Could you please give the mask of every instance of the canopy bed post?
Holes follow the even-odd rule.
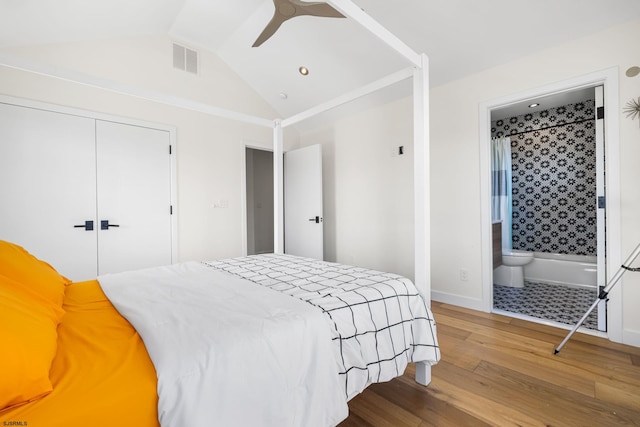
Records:
[[[279,120],[274,120],[273,125],[273,156],[274,178],[274,253],[279,254],[284,254],[284,210],[283,163],[284,159],[283,154],[283,139],[282,122]]]
[[[415,284],[418,290],[422,295],[426,303],[430,306],[430,247],[429,243],[430,227],[429,190],[430,192],[429,171],[429,91],[428,57],[422,53],[421,58],[422,65],[415,68],[413,81],[414,125],[414,220],[415,224],[414,235],[414,254]],[[417,362],[416,366],[415,381],[426,386],[431,382],[431,366],[423,362]]]
[[[414,67],[413,73],[414,133],[414,261],[415,285],[426,303],[430,306],[430,250],[428,237],[430,230],[429,191],[429,109],[429,90],[428,57],[424,54],[418,54],[396,36],[381,25],[350,0],[326,0],[330,5],[347,17],[352,19],[381,40],[411,63]],[[416,382],[426,386],[431,382],[431,366],[426,363],[420,362],[416,364]],[[287,125],[317,113],[311,110],[287,121]],[[322,111],[332,106],[330,102],[317,108]],[[332,103],[338,105],[350,97],[346,96]],[[281,202],[276,198],[277,203]]]
[[[426,303],[430,305],[430,265],[429,228],[430,224],[429,197],[429,113],[428,108],[429,90],[428,57],[424,54],[418,54],[397,37],[372,18],[350,0],[328,0],[329,4],[339,11],[357,22],[362,26],[380,39],[415,66],[413,74],[414,124],[414,260],[415,284]],[[416,363],[416,382],[427,386],[431,380],[431,367],[425,363]]]
[[[429,216],[429,117],[428,57],[423,53],[421,57],[423,65],[415,68],[413,81],[414,127],[414,219],[415,227],[414,231],[415,283],[418,289],[422,294],[426,301],[430,301],[430,250],[428,237],[430,225]]]

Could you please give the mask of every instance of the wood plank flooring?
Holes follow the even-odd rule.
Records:
[[[569,331],[508,317],[480,312],[434,302],[432,308],[436,319],[442,355],[440,363],[432,368],[432,383],[426,388],[414,382],[414,366],[410,365],[405,375],[386,383],[372,385],[349,402],[350,414],[338,427],[372,426],[415,427],[440,426],[595,426],[640,425],[640,348],[613,343],[602,338],[576,333],[559,354],[554,356],[553,351]]]

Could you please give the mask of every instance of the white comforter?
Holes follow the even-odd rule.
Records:
[[[371,383],[387,381],[403,374],[409,362],[421,362],[431,365],[438,363],[440,356],[434,317],[412,282],[406,278],[395,274],[346,265],[281,254],[263,254],[204,263],[213,268],[250,281],[308,303],[324,313],[331,331],[336,357],[340,367],[338,374],[348,400],[360,393]]]
[[[131,322],[141,336],[157,371],[159,403],[159,419],[162,427],[263,426],[334,426],[348,416],[345,394],[336,374],[338,367],[332,348],[330,332],[323,314],[307,303],[196,263],[185,263],[176,265],[102,276],[98,279],[105,293],[120,313]]]

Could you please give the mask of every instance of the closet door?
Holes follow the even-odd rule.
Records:
[[[95,221],[96,188],[95,183],[95,120],[28,107],[0,103],[0,238],[20,245],[39,258],[49,263],[62,274],[74,280],[94,278],[97,266],[96,254],[97,236],[96,227],[85,227],[85,221]]]
[[[171,181],[170,136],[168,131],[98,120],[96,124],[97,142],[97,201],[98,235],[98,275],[171,263],[172,234],[171,229]]]

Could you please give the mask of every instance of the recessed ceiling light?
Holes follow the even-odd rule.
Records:
[[[541,104],[537,103],[533,103],[527,106],[530,108],[533,108],[538,106]]]
[[[308,68],[304,66],[300,66],[299,68],[299,72],[300,74],[305,76],[309,74],[309,70]]]

